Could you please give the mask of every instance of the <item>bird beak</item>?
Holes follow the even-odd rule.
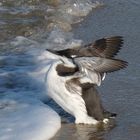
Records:
[[[54,54],[59,55],[57,51],[48,49],[45,50]]]

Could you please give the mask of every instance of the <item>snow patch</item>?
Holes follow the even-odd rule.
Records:
[[[38,100],[33,98],[31,98],[17,94],[13,94],[15,95],[9,93],[9,95],[5,96],[0,99],[0,139],[3,140],[46,140],[51,138],[57,132],[61,125],[60,117],[59,117],[55,111],[54,111],[49,107]]]

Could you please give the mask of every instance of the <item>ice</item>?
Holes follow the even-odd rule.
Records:
[[[60,128],[61,124],[60,117],[50,108],[46,105],[45,105],[40,101],[36,99],[21,95],[17,93],[9,93],[4,97],[0,99],[0,139],[3,140],[46,140],[51,138],[57,131]]]
[[[17,92],[20,94],[29,95],[33,97],[35,97],[42,100],[48,100],[46,91],[45,80],[45,74],[47,71],[47,63],[49,62],[44,60],[47,58],[41,59],[39,57],[42,57],[39,55],[38,58],[38,60],[36,60],[36,63],[31,62],[27,62],[29,58],[29,56],[22,57],[18,59],[18,57],[10,57],[10,55],[7,59],[7,63],[5,59],[5,63],[4,60],[0,72],[0,87],[1,85],[0,91],[3,93],[8,94],[7,91],[10,91]],[[30,59],[32,60],[33,58],[31,57]],[[13,63],[10,63],[11,62]]]

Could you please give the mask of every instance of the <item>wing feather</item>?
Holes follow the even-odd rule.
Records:
[[[125,68],[127,66],[127,62],[122,60],[116,59],[110,59],[98,57],[77,57],[79,58],[75,58],[74,61],[77,65],[78,66],[80,71],[86,75],[84,76],[86,76],[92,80],[94,84],[100,85],[102,80],[104,79],[105,73],[107,73],[119,70]]]
[[[81,70],[84,68],[89,70],[94,71],[101,73],[106,73],[115,71],[125,68],[127,66],[127,62],[122,60],[116,59],[111,59],[96,57],[77,57],[79,58],[75,58],[74,60],[77,65],[78,65]]]
[[[93,43],[89,44],[84,47],[88,50],[89,50],[89,54],[91,54],[87,56],[98,56],[102,57],[111,58],[115,56],[119,51],[121,48],[123,44],[123,38],[120,36],[112,36],[114,37],[104,38],[97,40]]]
[[[120,36],[114,36],[112,37],[104,38],[97,40],[94,42],[83,46],[79,46],[71,48],[70,48],[63,50],[53,51],[53,53],[55,53],[59,55],[69,57],[67,58],[80,57],[100,57],[111,58],[115,56],[119,51],[121,48],[123,44],[123,38]]]

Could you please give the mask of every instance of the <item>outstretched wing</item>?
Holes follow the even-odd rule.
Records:
[[[112,36],[114,37],[104,38],[97,40],[93,43],[88,44],[84,46],[76,47],[63,50],[55,51],[56,54],[68,57],[68,58],[77,57],[87,57],[91,56],[96,57],[100,57],[111,58],[115,56],[119,51],[121,48],[123,44],[123,38],[120,36]]]
[[[75,58],[74,61],[79,68],[79,69],[83,74],[84,72],[84,75],[91,79],[91,81],[95,84],[100,85],[102,80],[105,73],[107,73],[119,70],[125,68],[127,66],[127,62],[125,61],[124,61],[117,59],[110,59],[98,57],[77,57],[79,58]]]
[[[56,50],[50,51],[58,55],[64,56],[68,58],[74,58],[73,60],[76,65],[76,70],[75,68],[71,70],[70,74],[69,72],[70,71],[69,68],[67,73],[67,69],[65,73],[65,69],[62,66],[58,68],[58,72],[61,76],[71,74],[73,74],[78,71],[80,70],[80,72],[84,73],[85,77],[89,78],[92,82],[94,84],[100,85],[105,76],[105,73],[112,72],[123,68],[127,66],[127,62],[121,60],[113,59],[112,58],[118,53],[122,46],[123,42],[123,40],[121,36],[114,36],[112,37],[99,39],[94,42],[84,46],[76,47],[63,50],[56,51]]]
[[[87,45],[86,44],[84,48],[86,48],[86,49],[89,54],[88,56],[96,56],[100,57],[111,58],[115,56],[119,51],[121,48],[123,44],[123,38],[120,36],[112,36],[114,37],[104,38],[97,40],[93,43]],[[80,51],[81,53],[85,51],[81,49]]]

